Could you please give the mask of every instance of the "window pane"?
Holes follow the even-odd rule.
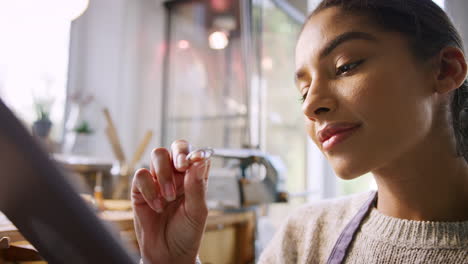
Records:
[[[259,27],[261,75],[261,92],[264,104],[263,130],[261,134],[262,143],[267,153],[280,156],[287,168],[287,190],[294,195],[306,191],[306,136],[303,117],[299,100],[299,93],[294,86],[294,73],[295,67],[294,62],[295,44],[301,25],[287,16],[285,12],[278,8],[269,0],[254,1],[254,18],[262,21],[256,23]],[[306,197],[301,197],[298,201],[302,201]]]
[[[69,41],[70,21],[47,15],[47,5],[36,4],[25,7],[27,3],[34,3],[27,1],[9,1],[2,4],[0,12],[0,95],[7,105],[30,127],[37,118],[34,103],[39,101],[50,106],[50,118],[53,124],[51,137],[56,140],[60,140],[62,129],[65,101]]]
[[[432,0],[440,6],[440,7],[444,8],[445,0]]]
[[[207,3],[200,1],[175,4],[171,7],[169,33],[169,65],[167,75],[167,84],[165,88],[165,112],[164,135],[163,144],[169,146],[172,141],[183,138],[199,147],[209,146],[216,148],[242,148],[248,141],[245,135],[248,117],[247,112],[245,77],[242,61],[242,52],[238,28],[229,32],[227,46],[215,46],[224,42],[218,36],[226,33],[215,26],[217,19]],[[235,17],[228,16],[224,19],[236,23]],[[209,41],[214,36],[214,43]]]

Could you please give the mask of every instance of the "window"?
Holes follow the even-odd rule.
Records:
[[[233,24],[228,45],[220,49],[215,49],[207,46],[209,37],[215,30],[214,25],[216,20],[206,7],[205,1],[197,1],[175,5],[171,12],[169,64],[167,78],[167,106],[164,145],[169,145],[172,140],[179,138],[187,139],[196,146],[206,146],[229,148],[241,148],[244,144],[253,147],[260,146],[261,150],[280,157],[287,167],[287,191],[294,194],[303,193],[306,187],[306,136],[298,93],[294,86],[294,47],[301,25],[290,18],[270,0],[255,0],[247,7],[248,1],[238,7],[246,13],[239,12],[253,20],[241,18],[234,12],[233,16],[239,21],[239,25]],[[304,201],[303,196],[295,201]],[[224,21],[229,21],[229,17],[225,16]]]
[[[53,124],[51,137],[55,140],[60,140],[64,115],[64,111],[66,91],[66,81],[68,65],[68,56],[70,25],[71,20],[61,18],[56,14],[62,14],[63,9],[51,10],[51,6],[41,1],[24,1],[11,1],[5,2],[0,10],[0,97],[29,128],[37,118],[35,103],[39,102],[50,107],[50,118]],[[51,11],[56,13],[51,15]]]
[[[445,6],[445,0],[432,0],[442,8],[446,7]]]
[[[302,24],[296,22],[270,0],[253,1],[254,31],[258,30],[256,45],[258,45],[260,65],[260,79],[261,112],[263,113],[260,137],[262,149],[270,154],[279,156],[287,167],[286,177],[286,187],[291,196],[291,202],[296,203],[304,202],[307,189],[306,164],[307,137],[298,93],[294,83],[294,57],[296,40]]]

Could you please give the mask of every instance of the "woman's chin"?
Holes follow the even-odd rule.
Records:
[[[340,179],[345,180],[352,180],[357,178],[363,174],[340,174],[336,173],[336,174]]]
[[[345,164],[340,164],[340,166],[333,166],[333,163],[332,166],[336,176],[344,180],[350,180],[355,179],[362,175],[363,175],[370,171],[366,168],[361,168],[354,166],[342,166]]]

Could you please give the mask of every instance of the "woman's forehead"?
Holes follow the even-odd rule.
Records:
[[[318,59],[321,52],[330,41],[344,33],[349,32],[359,32],[371,34],[375,32],[376,27],[372,27],[369,18],[363,15],[354,14],[350,12],[343,11],[337,7],[332,7],[323,10],[318,13],[313,15],[306,23],[299,37],[296,47],[296,63],[297,67],[312,59]]]

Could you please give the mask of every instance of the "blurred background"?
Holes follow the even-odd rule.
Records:
[[[172,1],[152,0],[0,0],[0,97],[54,156],[62,164],[78,177],[83,189],[96,204],[96,185],[103,189],[104,200],[128,200],[128,184],[135,168],[148,166],[150,149],[159,146],[169,147],[173,139],[186,139],[197,147],[210,147],[216,149],[213,186],[210,190],[210,205],[218,211],[245,214],[254,210],[254,222],[243,241],[253,240],[254,254],[244,254],[252,248],[239,249],[239,226],[230,233],[221,227],[213,237],[237,236],[236,249],[229,260],[220,260],[206,252],[201,255],[215,263],[250,263],[261,250],[290,210],[306,202],[377,189],[370,174],[351,181],[343,181],[337,178],[323,156],[306,135],[298,94],[294,86],[294,49],[299,30],[306,16],[321,1],[315,0],[176,0]],[[464,11],[468,10],[468,2],[461,0],[436,0],[438,4],[448,12],[463,35],[467,36],[467,19]],[[241,261],[238,256],[243,254],[245,258]]]

